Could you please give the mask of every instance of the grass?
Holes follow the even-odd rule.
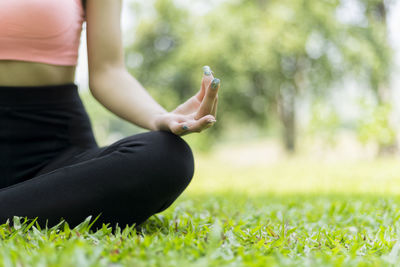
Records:
[[[396,159],[386,159],[374,161],[324,162],[301,158],[292,158],[264,164],[240,164],[226,160],[226,156],[197,156],[196,158],[196,175],[187,191],[166,211],[153,217],[138,229],[130,228],[119,229],[114,233],[105,226],[97,232],[92,231],[88,220],[73,229],[69,229],[68,224],[63,223],[48,229],[40,229],[29,221],[24,222],[24,218],[15,218],[14,226],[0,225],[0,266],[276,266],[397,266],[400,261],[400,196],[400,165]]]

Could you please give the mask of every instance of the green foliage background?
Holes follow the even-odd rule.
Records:
[[[247,126],[251,124],[264,131],[273,127],[278,127],[287,150],[294,150],[296,146],[298,101],[305,98],[329,101],[330,94],[335,87],[344,85],[345,79],[351,79],[364,86],[364,90],[374,92],[378,105],[385,104],[379,92],[388,88],[388,79],[392,65],[392,51],[389,45],[386,27],[386,7],[383,1],[369,0],[359,1],[359,15],[364,19],[360,22],[342,22],[341,17],[346,1],[330,0],[318,1],[293,0],[223,1],[204,14],[177,1],[169,0],[155,0],[151,9],[146,9],[140,1],[135,1],[132,9],[134,16],[138,18],[139,24],[132,32],[135,36],[134,43],[126,48],[126,62],[132,74],[139,79],[158,101],[162,103],[166,108],[171,109],[194,94],[198,89],[201,78],[201,65],[211,65],[215,75],[222,80],[219,105],[218,123],[206,134],[218,137],[211,140],[218,140],[232,124]],[[389,124],[378,126],[390,128]]]
[[[132,0],[129,13],[137,22],[133,28],[125,33],[134,37],[132,43],[125,47],[125,63],[132,75],[137,78],[158,102],[170,111],[198,91],[202,75],[202,66],[210,65],[222,84],[219,94],[217,122],[212,128],[199,135],[194,134],[184,137],[196,149],[208,152],[217,142],[262,137],[272,137],[282,140],[283,146],[289,151],[296,151],[299,141],[307,137],[324,139],[328,145],[335,145],[338,131],[345,129],[353,131],[362,144],[376,144],[384,150],[397,151],[397,128],[393,123],[393,102],[391,98],[390,76],[393,68],[393,52],[388,40],[387,15],[391,1],[367,0],[352,1],[357,5],[356,19],[345,20],[349,0],[267,0],[249,1],[245,0],[208,2],[204,0],[191,4],[176,0],[153,0],[144,2]],[[89,92],[81,92],[94,123],[100,143],[105,144],[124,136],[144,130],[120,120],[92,100]],[[359,98],[373,97],[367,106],[359,101],[349,105],[355,105],[365,113],[352,122],[338,115],[338,105],[331,102],[332,96],[338,88],[349,88],[349,80],[360,89]],[[203,11],[197,7],[199,3],[203,4]]]

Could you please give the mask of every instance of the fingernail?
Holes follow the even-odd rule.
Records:
[[[188,126],[184,125],[182,127],[183,130],[188,130]]]
[[[210,76],[212,72],[211,71],[210,67],[208,66],[204,66],[203,69],[203,71],[206,76]]]
[[[213,120],[211,119],[206,122],[209,124],[217,122],[215,121],[217,120]]]
[[[220,83],[220,79],[216,78],[214,78],[211,84],[212,89],[217,89]]]

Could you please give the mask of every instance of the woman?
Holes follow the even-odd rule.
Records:
[[[100,215],[93,227],[98,228],[103,223],[122,226],[141,223],[151,216],[169,207],[188,185],[193,175],[194,165],[192,151],[181,135],[202,131],[215,123],[219,79],[214,79],[210,69],[205,67],[200,91],[170,113],[162,108],[125,69],[120,26],[121,0],[87,0],[86,4],[78,0],[12,0],[0,2],[0,204],[0,224],[15,216],[37,218],[39,224],[57,224],[63,217],[73,228],[87,217]],[[150,131],[126,137],[105,147],[98,147],[93,135],[91,123],[79,96],[74,77],[83,20],[87,23],[87,43],[90,92],[101,104],[120,117]]]

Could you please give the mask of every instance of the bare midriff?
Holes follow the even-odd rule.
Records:
[[[75,66],[70,66],[52,65],[43,63],[23,61],[7,60],[0,60],[0,86],[34,86],[59,85],[74,82],[75,70]]]

